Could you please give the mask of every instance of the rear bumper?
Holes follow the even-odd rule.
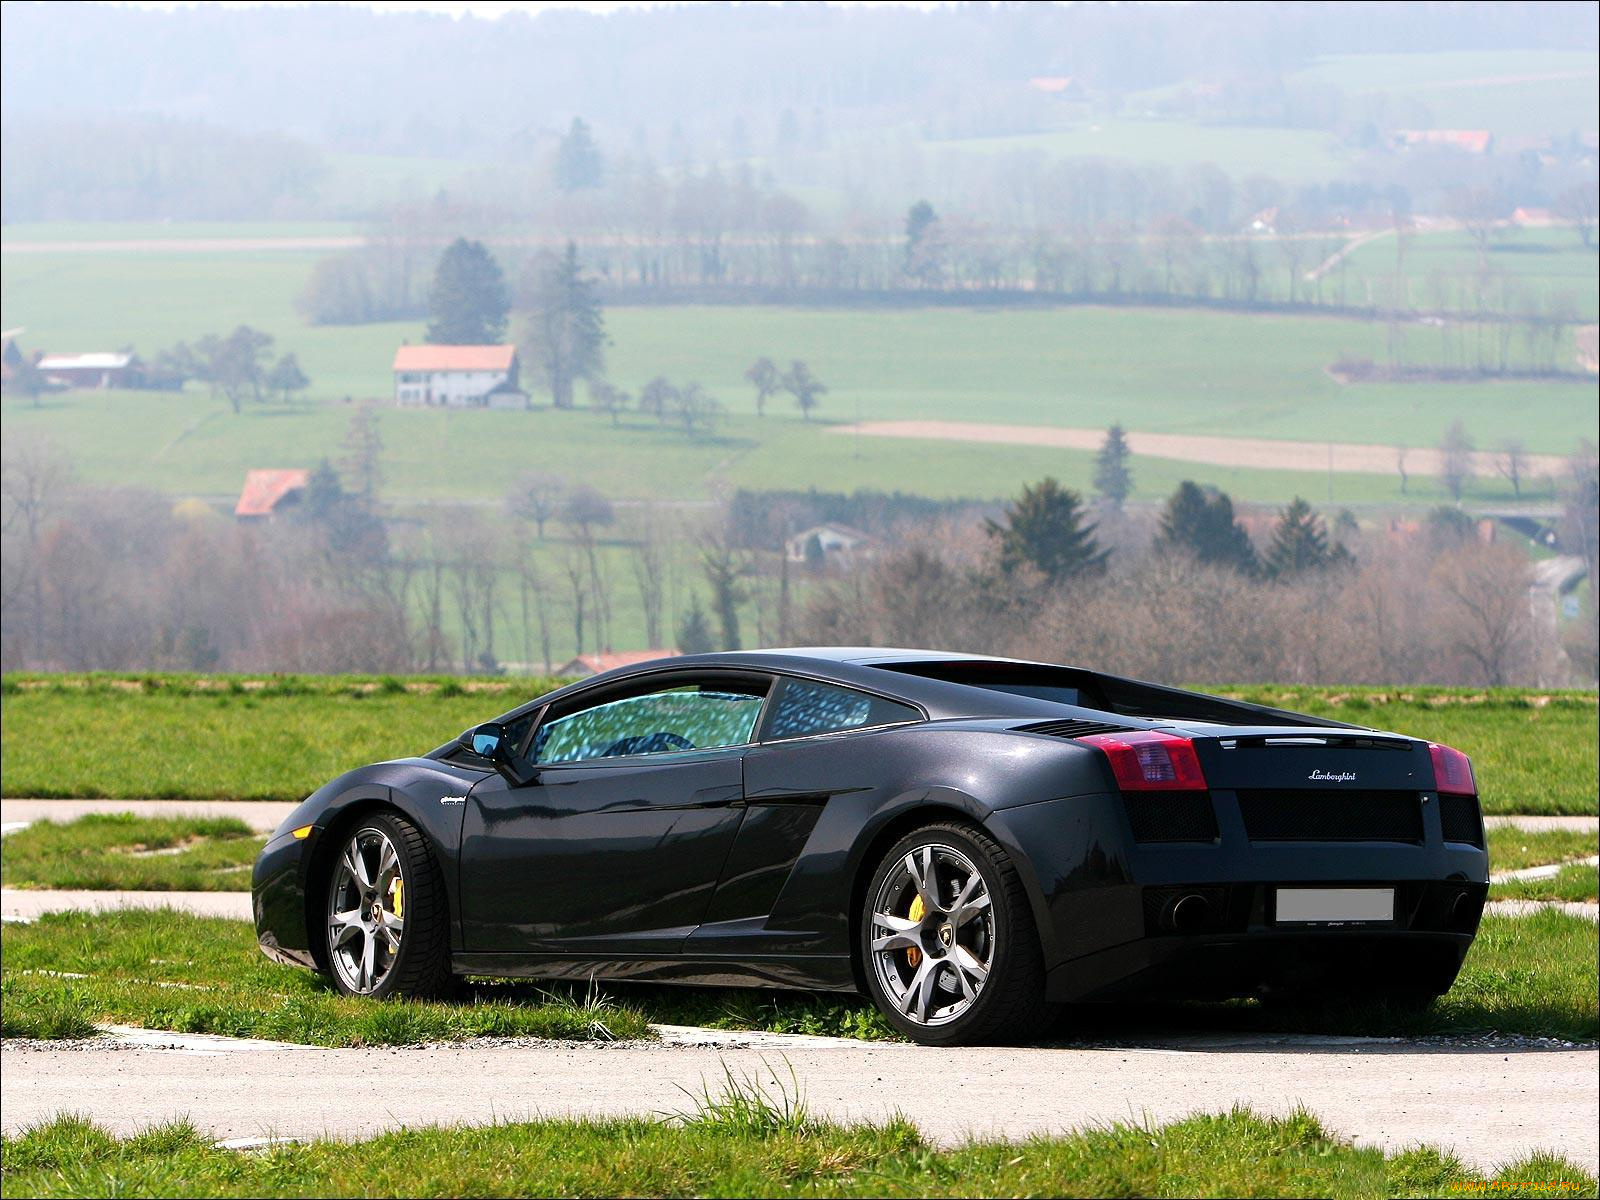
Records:
[[[1488,861],[1483,848],[1443,840],[1436,804],[1423,800],[1423,838],[1414,842],[1250,841],[1231,793],[1215,791],[1217,837],[1206,843],[1136,843],[1120,795],[1104,794],[1038,803],[995,813],[989,821],[1025,876],[1045,952],[1051,1000],[1064,1001],[1212,998],[1327,988],[1349,991],[1445,990],[1451,985],[1476,933],[1487,891]],[[1277,924],[1274,901],[1279,886],[1394,888],[1394,922],[1319,926]],[[1172,917],[1175,901],[1199,896],[1181,921]]]

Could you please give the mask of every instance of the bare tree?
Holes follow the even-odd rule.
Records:
[[[650,648],[663,647],[662,619],[665,595],[666,549],[659,522],[653,509],[645,508],[638,521],[636,537],[630,553],[630,569],[638,590],[645,623],[646,639]]]
[[[1461,420],[1457,419],[1450,424],[1438,446],[1440,478],[1446,489],[1458,504],[1474,476],[1474,443]]]
[[[513,516],[535,523],[539,540],[544,540],[546,523],[558,514],[566,500],[570,489],[566,479],[562,475],[541,471],[528,471],[520,475],[507,495],[507,509]]]
[[[1450,646],[1475,670],[1469,682],[1502,687],[1528,677],[1533,639],[1533,621],[1529,599],[1530,565],[1526,555],[1515,547],[1483,544],[1473,541],[1441,556],[1429,576],[1446,603],[1437,619]]]
[[[1522,483],[1528,467],[1528,458],[1525,443],[1518,438],[1508,438],[1501,441],[1495,460],[1496,470],[1512,485],[1515,497],[1520,500]]]

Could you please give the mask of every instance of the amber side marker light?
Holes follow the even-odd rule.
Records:
[[[312,831],[313,825],[306,825],[293,830],[292,835],[295,839],[302,840],[306,839]]]

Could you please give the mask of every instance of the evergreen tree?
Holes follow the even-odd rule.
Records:
[[[677,648],[683,654],[698,654],[709,653],[714,650],[713,637],[707,614],[701,603],[699,596],[696,592],[691,598],[690,607],[680,624],[677,634]]]
[[[608,341],[604,327],[604,320],[594,283],[583,278],[575,244],[569,240],[562,256],[543,262],[530,289],[531,312],[523,349],[524,359],[538,371],[557,408],[573,408],[574,385],[580,380],[599,380],[604,368],[604,348]]]
[[[499,343],[505,335],[510,299],[502,272],[492,255],[482,243],[459,238],[444,251],[437,267],[429,296],[429,323],[425,336],[428,343],[448,345],[482,345]]]
[[[558,148],[554,165],[554,175],[557,188],[566,192],[595,188],[599,185],[603,171],[603,162],[589,126],[581,117],[574,117],[568,131]]]
[[[907,275],[927,284],[936,280],[940,270],[939,256],[941,247],[940,222],[936,212],[928,201],[920,200],[908,210],[905,225],[904,269]]]
[[[1202,488],[1194,482],[1185,480],[1168,500],[1162,515],[1156,544],[1158,548],[1174,548],[1186,551],[1202,562],[1229,567],[1244,575],[1253,574],[1257,567],[1256,553],[1247,533],[1236,520],[1231,500],[1227,495],[1213,488]]]
[[[1340,542],[1331,546],[1323,520],[1304,499],[1297,497],[1280,514],[1264,563],[1264,571],[1269,578],[1283,579],[1351,560],[1348,550]]]
[[[1000,540],[1000,563],[1007,574],[1026,564],[1035,567],[1051,582],[1059,582],[1084,573],[1102,570],[1110,551],[1099,548],[1092,524],[1085,524],[1082,500],[1076,492],[1062,487],[1056,479],[1048,477],[1036,485],[1025,487],[1020,497],[1008,508],[1004,524],[988,521],[988,532]]]
[[[310,473],[303,501],[305,516],[311,520],[324,523],[333,518],[344,502],[344,493],[338,472],[327,458],[323,458]]]
[[[1124,431],[1118,422],[1107,429],[1106,437],[1097,454],[1093,483],[1099,495],[1115,510],[1120,510],[1132,489],[1133,481],[1128,462],[1131,454]]]

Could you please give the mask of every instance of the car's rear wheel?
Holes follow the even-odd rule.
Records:
[[[342,841],[328,876],[324,926],[327,966],[336,988],[347,995],[425,997],[441,995],[450,984],[447,904],[440,872],[423,835],[400,816],[384,813],[365,817]]]
[[[1037,1036],[1048,1024],[1054,1010],[1045,1000],[1045,972],[1039,938],[1022,882],[1004,851],[980,830],[953,821],[918,828],[893,845],[880,859],[867,886],[861,921],[860,953],[870,995],[893,1026],[919,1043],[943,1045],[1020,1041]]]

